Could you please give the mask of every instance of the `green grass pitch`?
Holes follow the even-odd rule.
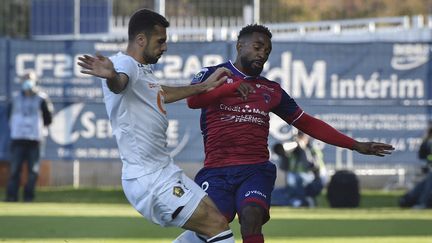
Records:
[[[0,242],[68,242],[72,243],[97,242],[124,242],[169,243],[180,233],[182,229],[170,228],[162,228],[147,222],[126,202],[120,190],[97,190],[93,189],[75,190],[69,189],[63,190],[52,189],[38,192],[38,200],[33,203],[0,203]],[[306,243],[340,243],[344,242],[357,243],[432,243],[432,210],[423,210],[401,209],[397,208],[394,202],[396,194],[370,192],[365,194],[362,201],[362,207],[355,209],[329,209],[321,197],[321,207],[310,209],[294,209],[286,207],[273,207],[271,212],[272,218],[264,227],[266,242],[273,243],[293,242]],[[236,237],[236,242],[241,242],[238,223],[236,221],[231,224]]]

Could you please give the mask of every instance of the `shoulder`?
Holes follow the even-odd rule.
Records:
[[[123,65],[137,66],[136,63],[136,62],[131,56],[123,54],[123,53],[120,52],[108,58],[113,62],[113,63],[115,66],[119,65]]]
[[[282,88],[278,82],[270,80],[264,77],[260,76],[258,79],[258,80],[261,85],[265,85],[265,86],[268,90],[272,92],[277,93],[279,94],[284,92]]]
[[[279,83],[278,82],[267,79],[266,77],[261,76],[260,75],[259,80],[262,82],[275,87],[279,87],[279,88],[281,87]]]
[[[204,80],[214,72],[217,68],[221,67],[225,67],[226,65],[226,63],[222,63],[214,66],[210,66],[204,67],[196,74],[194,76],[192,80],[192,83],[198,83],[203,81]]]

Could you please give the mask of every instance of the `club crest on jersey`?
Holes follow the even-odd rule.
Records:
[[[230,84],[234,82],[233,79],[229,78],[227,78],[226,83]]]
[[[195,75],[192,80],[192,83],[197,83],[201,82],[203,78],[208,70],[207,68],[203,68],[200,72]]]
[[[268,103],[270,102],[271,98],[271,96],[269,94],[265,93],[263,95],[265,103],[269,104]]]
[[[173,189],[173,195],[175,195],[177,197],[182,197],[184,195],[184,191],[183,188],[182,188],[179,186],[174,186]]]

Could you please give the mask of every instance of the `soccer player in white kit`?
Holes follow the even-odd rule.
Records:
[[[86,55],[80,56],[78,64],[84,69],[80,72],[103,78],[102,86],[106,108],[112,126],[113,134],[116,138],[122,162],[122,184],[125,195],[136,210],[147,219],[156,224],[163,226],[175,226],[191,230],[199,234],[201,242],[234,243],[234,237],[224,216],[222,216],[215,205],[202,189],[189,178],[184,173],[179,167],[174,164],[167,150],[167,141],[166,132],[168,125],[164,103],[170,103],[192,95],[207,91],[223,83],[231,73],[228,69],[223,68],[218,70],[204,82],[200,85],[177,87],[171,87],[160,85],[153,73],[151,65],[157,62],[162,55],[167,49],[167,41],[166,29],[169,25],[168,21],[162,16],[147,9],[140,9],[131,16],[128,30],[129,40],[126,53],[119,53],[109,58],[100,55],[92,56]],[[188,242],[195,241],[197,237],[190,241],[187,237],[179,238],[174,242]]]

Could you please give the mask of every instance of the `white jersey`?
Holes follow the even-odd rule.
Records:
[[[122,53],[118,53],[110,58],[114,65],[115,70],[119,73],[124,73],[130,78],[125,90],[118,94],[110,91],[104,79],[102,84],[106,109],[112,126],[113,134],[116,138],[121,159],[123,163],[122,174],[122,179],[129,179],[152,173],[164,167],[172,161],[167,148],[167,138],[166,131],[168,126],[168,122],[164,108],[163,91],[155,76],[154,75],[150,65],[141,64],[131,57]]]

